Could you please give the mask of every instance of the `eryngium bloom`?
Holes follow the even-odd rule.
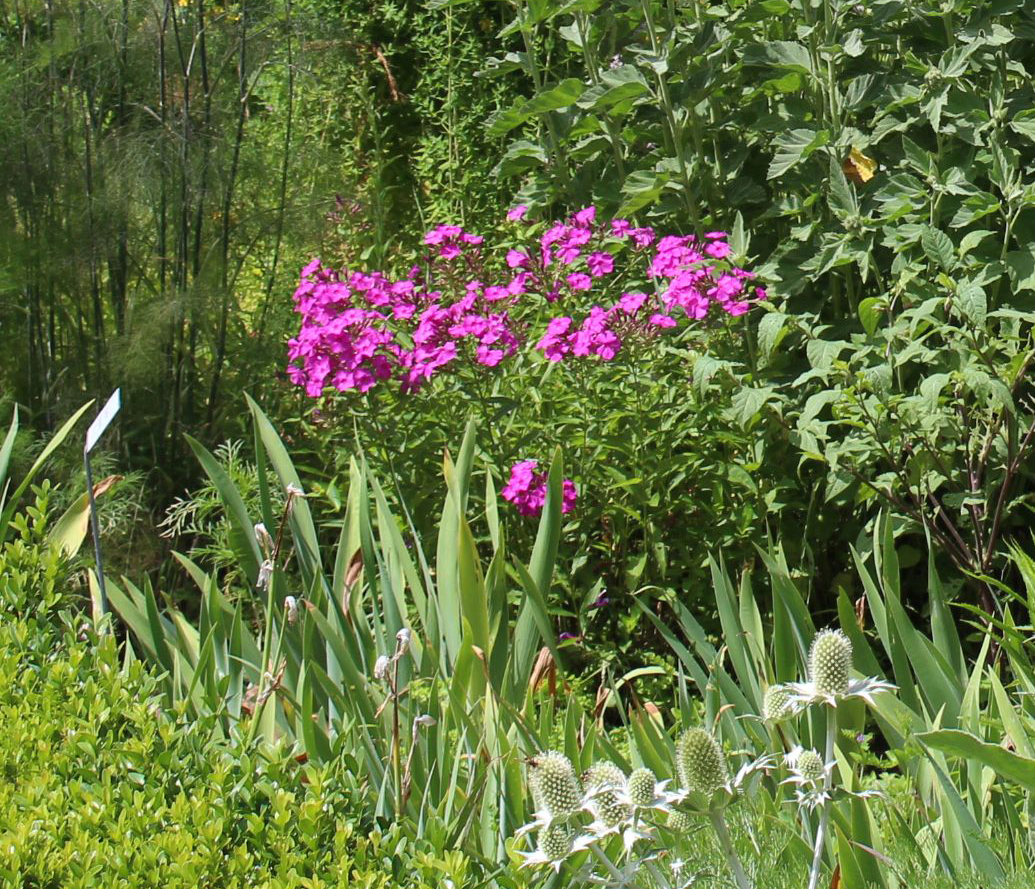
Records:
[[[873,706],[873,695],[880,692],[893,690],[895,685],[875,678],[852,679],[852,643],[842,631],[827,629],[819,632],[814,639],[810,652],[809,663],[809,681],[802,683],[788,683],[786,687],[791,692],[791,703],[796,711],[815,702],[835,706],[844,698],[860,697]]]
[[[728,784],[728,772],[725,756],[719,744],[711,733],[702,728],[693,728],[683,732],[676,745],[676,766],[681,783],[692,792],[697,792],[709,797]]]
[[[534,800],[538,809],[544,811],[551,819],[562,818],[572,815],[580,808],[582,795],[574,769],[568,757],[558,751],[547,751],[536,756],[530,765],[529,780]]]
[[[791,698],[791,693],[787,686],[782,684],[774,684],[766,690],[763,700],[763,716],[765,720],[775,722],[783,720],[794,714],[794,710]]]
[[[852,666],[852,644],[848,637],[840,630],[824,629],[816,635],[811,646],[809,660],[809,677],[819,694],[840,697],[847,695],[851,678]]]
[[[655,800],[656,777],[652,770],[644,767],[634,770],[629,777],[627,784],[628,796],[632,805],[639,807],[651,806]]]
[[[667,827],[678,834],[684,834],[689,833],[693,825],[691,817],[685,813],[675,810],[671,810],[668,815],[667,823]]]
[[[631,811],[630,806],[619,799],[626,784],[625,775],[618,766],[611,762],[603,761],[592,765],[583,775],[583,780],[589,799],[589,808],[593,812],[600,827],[606,830],[613,830],[629,818]]]
[[[796,758],[796,768],[803,781],[815,783],[821,780],[825,773],[825,766],[822,757],[817,751],[810,749],[804,749]]]

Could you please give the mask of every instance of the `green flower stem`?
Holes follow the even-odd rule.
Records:
[[[833,769],[826,773],[824,784],[824,789],[826,796],[822,804],[819,823],[816,838],[808,889],[817,889],[821,869],[823,853],[830,816],[830,794],[833,782]],[[836,707],[831,709],[827,716],[826,739],[824,763],[829,763],[833,758],[837,719],[837,712]]]
[[[682,128],[677,120],[664,75],[656,70],[655,74],[658,86],[658,97],[666,117],[672,149],[675,153],[679,168],[684,200],[691,219],[695,234],[700,238],[703,233],[698,206],[692,190],[683,141]],[[650,7],[650,0],[640,0],[653,53],[657,55],[660,51],[660,45]],[[691,107],[690,114],[696,118]]]
[[[595,841],[589,844],[588,848],[594,855],[604,866],[613,880],[629,889],[639,889],[638,884],[626,881],[623,875],[600,847],[599,843]]]
[[[723,813],[719,811],[712,811],[709,816],[718,841],[739,889],[752,889],[752,884],[745,871],[735,850]]]
[[[589,27],[586,13],[577,13],[575,19],[578,27],[582,50],[587,70],[594,85],[598,85],[601,81],[599,73],[599,62],[591,48]],[[616,131],[609,113],[603,113],[601,117],[603,126],[611,145],[617,170],[620,177],[624,182],[626,174],[622,155],[620,134]]]
[[[518,3],[518,14],[520,21],[520,30],[525,48],[528,64],[528,70],[532,78],[536,93],[541,93],[543,84],[542,74],[536,62],[535,55],[533,34],[527,23],[528,11],[527,3],[522,2]],[[566,190],[570,185],[570,178],[568,173],[566,159],[563,155],[551,112],[546,112],[539,116],[545,123],[548,133],[552,155],[559,175]]]

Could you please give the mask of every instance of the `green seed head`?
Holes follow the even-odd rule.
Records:
[[[655,797],[656,777],[652,770],[646,767],[634,770],[628,778],[627,787],[629,797],[634,806],[645,807],[651,805]]]
[[[587,792],[593,793],[593,801],[600,820],[607,827],[614,827],[628,818],[630,813],[629,807],[618,800],[618,793],[625,787],[626,781],[624,773],[612,762],[605,761],[592,765],[584,774],[583,779]]]
[[[533,764],[530,769],[529,780],[537,809],[544,810],[552,817],[565,817],[572,814],[579,808],[581,801],[581,791],[571,761],[562,753],[555,751],[547,751],[536,756]]]
[[[796,767],[800,775],[806,780],[813,783],[817,782],[823,777],[824,771],[824,764],[822,758],[819,753],[814,750],[809,749],[801,752],[797,757]]]
[[[667,827],[677,834],[682,834],[689,833],[692,827],[692,820],[689,815],[674,809],[669,812],[667,823]]]
[[[792,710],[790,693],[787,687],[781,684],[771,685],[766,691],[763,700],[763,716],[767,721],[776,722],[785,719],[792,714]]]
[[[568,854],[571,848],[571,833],[566,826],[559,824],[552,824],[539,831],[538,840],[538,850],[550,860],[555,861],[564,859]]]
[[[677,742],[676,753],[676,764],[680,779],[689,790],[710,796],[727,782],[728,776],[727,767],[724,754],[716,739],[704,728],[692,728],[683,733]]]
[[[815,636],[810,652],[810,677],[818,693],[840,697],[846,695],[848,691],[852,666],[852,644],[843,631],[826,629],[821,631]]]

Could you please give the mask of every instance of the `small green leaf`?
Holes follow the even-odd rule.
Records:
[[[924,224],[921,235],[921,246],[929,259],[940,266],[945,271],[949,271],[955,266],[955,250],[951,240],[943,231]]]
[[[958,288],[954,302],[955,306],[964,317],[976,326],[983,326],[986,319],[988,307],[987,296],[983,288],[978,284],[971,282],[964,282]]]
[[[877,297],[868,297],[860,302],[858,309],[858,315],[863,326],[868,335],[873,336],[879,323],[882,312],[881,300]]]

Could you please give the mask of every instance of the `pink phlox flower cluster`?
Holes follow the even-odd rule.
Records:
[[[736,267],[724,270],[717,267],[713,261],[725,259],[732,253],[723,232],[708,232],[703,245],[693,236],[665,236],[659,243],[650,267],[651,275],[665,283],[661,298],[669,317],[676,308],[681,309],[688,317],[699,320],[707,316],[710,307],[714,304],[730,315],[741,315],[748,311],[750,303],[742,297],[746,281],[753,277],[753,273]],[[667,321],[659,323],[651,319],[658,326],[675,326]]]
[[[565,316],[552,319],[544,335],[537,344],[537,348],[543,351],[546,358],[553,362],[559,362],[569,355],[576,357],[598,356],[605,361],[613,361],[623,343],[612,326],[622,306],[616,306],[606,309],[600,306],[592,306],[588,314],[579,327],[575,328],[573,318]]]
[[[484,237],[466,232],[460,226],[452,225],[440,225],[425,235],[424,241],[426,245],[439,247],[438,255],[441,259],[449,261],[457,258],[462,254],[464,246],[480,246],[484,241]]]
[[[420,267],[413,267],[406,279],[393,282],[380,273],[353,273],[343,280],[339,274],[316,259],[305,267],[294,296],[296,311],[303,317],[299,334],[289,341],[288,377],[296,384],[304,386],[309,397],[319,397],[328,385],[340,391],[368,392],[379,381],[397,377],[404,392],[414,392],[435,374],[458,359],[463,340],[472,341],[474,362],[492,368],[517,351],[521,343],[509,311],[501,306],[501,300],[513,300],[524,291],[526,273],[520,272],[505,286],[483,287],[479,280],[468,281],[461,297],[450,303],[441,290],[427,290],[419,283]],[[433,244],[466,243],[475,247],[479,242],[455,226],[440,226],[428,234]]]
[[[486,367],[497,367],[520,349],[526,320],[536,308],[530,297],[565,302],[564,314],[548,320],[545,332],[534,343],[548,361],[594,357],[613,362],[626,340],[645,343],[680,326],[680,319],[703,320],[716,309],[733,316],[748,312],[752,299],[765,297],[765,289],[751,285],[754,273],[734,266],[726,233],[711,230],[702,237],[668,235],[658,239],[654,230],[620,218],[598,225],[596,207],[589,206],[508,248],[491,255],[483,249],[484,239],[456,225],[437,225],[423,238],[431,253],[423,267],[415,265],[402,280],[392,280],[377,271],[336,272],[315,259],[304,267],[294,298],[302,329],[289,343],[289,378],[316,398],[329,386],[342,391],[367,392],[382,380],[397,379],[406,393],[415,391],[446,367],[463,367],[465,360]],[[507,212],[507,220],[528,222],[523,204]],[[598,295],[611,292],[622,296],[610,306]]]
[[[512,465],[509,481],[501,491],[503,498],[514,504],[521,515],[528,516],[537,516],[542,510],[547,496],[547,472],[537,470],[538,460],[525,460]],[[578,496],[574,483],[569,479],[564,479],[562,485],[562,513],[567,514],[574,508]]]

